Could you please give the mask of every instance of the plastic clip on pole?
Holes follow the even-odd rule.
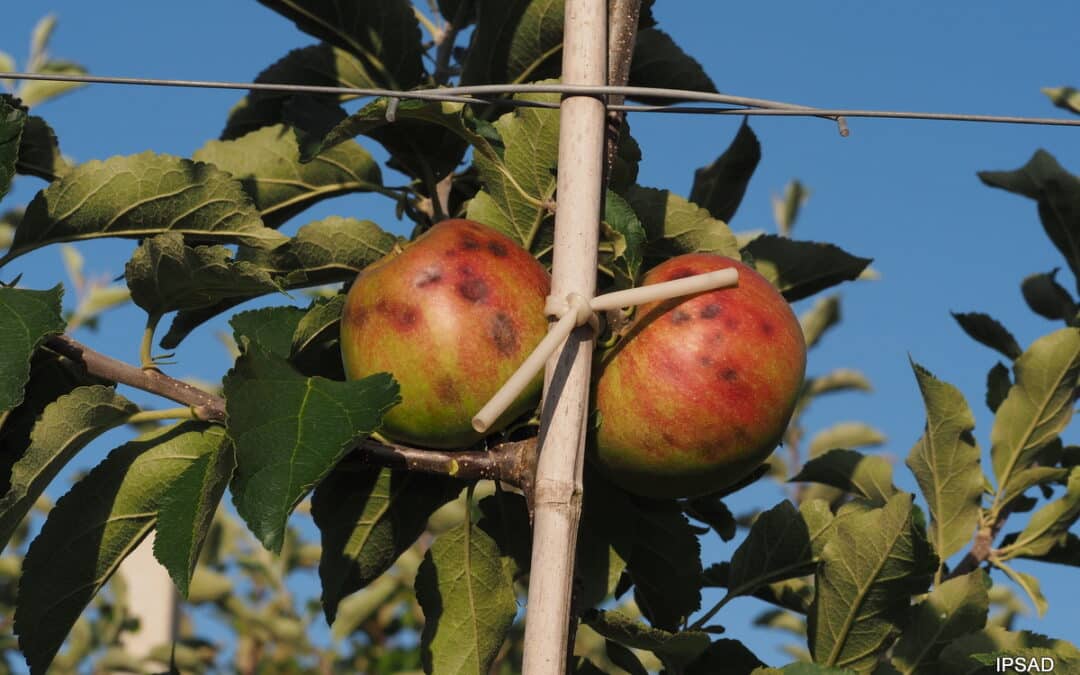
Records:
[[[733,269],[724,269],[674,280],[601,295],[587,301],[578,294],[570,294],[565,301],[550,296],[546,308],[549,314],[560,317],[544,338],[513,374],[473,418],[472,425],[479,432],[486,432],[538,374],[555,351],[569,336],[575,327],[591,323],[595,330],[598,324],[596,313],[738,285],[738,272]]]

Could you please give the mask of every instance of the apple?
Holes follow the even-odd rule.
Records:
[[[806,346],[800,323],[781,294],[760,274],[741,262],[716,254],[696,253],[671,258],[646,273],[644,284],[658,283],[715,270],[734,268],[739,272],[738,286],[640,306],[621,340],[600,361],[594,386],[598,423],[588,456],[610,479],[630,492],[653,498],[691,497],[714,492],[738,481],[763,462],[776,447],[793,412],[805,374]]]
[[[340,338],[344,369],[349,379],[359,379],[378,372],[390,372],[400,384],[402,402],[386,414],[380,432],[394,441],[435,448],[465,448],[483,437],[471,427],[472,418],[520,365],[549,330],[543,307],[550,290],[550,277],[540,263],[508,236],[477,222],[455,219],[442,221],[410,243],[362,271],[348,292],[342,317]],[[543,378],[539,375],[487,432],[498,431],[538,403]]]

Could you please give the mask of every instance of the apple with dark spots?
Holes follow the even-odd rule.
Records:
[[[736,482],[762,463],[777,446],[793,411],[805,374],[806,346],[799,321],[777,289],[748,265],[717,254],[696,253],[675,257],[650,270],[643,283],[650,284],[732,267],[739,271],[738,286],[640,306],[622,339],[600,364],[594,387],[599,424],[590,447],[590,457],[610,479],[632,493],[655,498],[691,497],[715,492]]]
[[[362,271],[348,293],[341,323],[341,348],[346,375],[352,380],[388,371],[400,382],[402,402],[385,415],[380,432],[394,441],[435,448],[465,448],[483,437],[471,427],[471,419],[511,375],[545,335],[549,326],[543,311],[551,280],[539,262],[510,238],[489,227],[473,221],[457,219],[440,222],[412,242]],[[539,375],[489,431],[497,431],[538,403],[543,378]]]

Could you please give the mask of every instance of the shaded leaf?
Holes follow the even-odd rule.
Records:
[[[341,316],[345,303],[346,296],[339,294],[326,299],[315,300],[298,322],[294,331],[290,351],[290,358],[302,354],[317,342],[336,339],[339,329]]]
[[[723,541],[729,541],[733,539],[736,533],[737,524],[734,516],[721,499],[713,496],[706,496],[690,499],[684,503],[683,508],[687,515],[706,524],[716,532]]]
[[[528,507],[524,496],[499,489],[495,494],[481,499],[478,505],[483,516],[477,526],[487,533],[496,543],[499,549],[501,559],[515,580],[528,573],[531,564],[532,528]]]
[[[632,555],[636,537],[637,525],[640,515],[627,493],[617,488],[587,465],[585,476],[585,486],[582,519],[579,527],[575,574],[580,578],[582,587],[580,603],[583,608],[590,608],[602,603],[611,593],[617,593],[617,586],[624,577],[627,561]]]
[[[616,642],[609,640],[605,640],[605,654],[612,664],[626,672],[629,675],[648,675],[648,672],[634,653],[629,649]]]
[[[822,550],[823,563],[816,574],[817,592],[809,618],[810,647],[816,662],[831,666],[849,667],[860,672],[868,672],[875,665],[878,652],[886,648],[909,612],[910,596],[926,589],[937,562],[912,517],[912,495],[897,492],[882,508],[873,509],[838,519],[835,530]]]
[[[474,37],[464,64],[461,79],[462,84],[488,84],[494,82],[531,82],[559,75],[564,18],[563,0],[476,0],[477,23]]]
[[[392,566],[401,554],[416,542],[434,511],[455,497],[461,486],[442,477],[372,467],[366,470],[334,470],[316,487],[312,500],[312,515],[320,531],[323,552],[319,565],[319,573],[322,586],[322,604],[329,624],[334,622],[339,604],[348,595],[367,586]]]
[[[700,559],[700,544],[678,504],[673,501],[638,503],[632,551],[627,561],[627,568],[634,583],[636,600],[644,616],[656,627],[671,630],[676,629],[686,618],[700,607],[702,570]]]
[[[751,177],[761,158],[761,146],[755,134],[749,126],[748,121],[744,120],[731,144],[712,164],[695,171],[694,180],[689,197],[690,201],[706,209],[716,219],[729,222],[736,212],[742,200]],[[679,88],[686,88],[684,82]]]
[[[192,247],[185,244],[183,235],[177,232],[170,232],[144,239],[125,266],[125,277],[133,302],[152,316],[159,316],[172,310],[194,310],[212,306],[225,298],[252,296],[281,289],[274,279],[264,270],[248,262],[234,260],[230,251],[225,246],[204,246]]]
[[[856,451],[844,449],[834,449],[808,460],[802,467],[798,474],[790,479],[791,482],[811,482],[829,485],[865,498],[878,505],[884,505],[897,491],[892,482],[892,468],[888,461],[879,456],[862,454]]]
[[[668,34],[656,28],[651,27],[638,30],[631,66],[629,84],[635,86],[686,89],[697,91],[716,92],[716,87],[698,62],[683,51]],[[632,97],[647,102],[670,103],[671,99],[660,100],[642,96]]]
[[[1055,268],[1049,272],[1031,275],[1025,278],[1021,285],[1022,294],[1029,307],[1038,314],[1048,319],[1070,322],[1075,318],[1077,311],[1077,306],[1071,295],[1054,279],[1060,268]]]
[[[1015,338],[1000,322],[986,314],[977,312],[965,313],[952,312],[952,316],[966,333],[976,341],[1000,353],[1010,359],[1016,359],[1022,351]]]
[[[1080,371],[1080,329],[1066,328],[1039,338],[1017,359],[1014,367],[1015,383],[1006,399],[997,410],[991,434],[991,458],[1000,491],[1007,487],[1015,472],[1028,466],[1043,447],[1057,436],[1071,420],[1076,393],[1077,378]]]
[[[64,175],[71,167],[60,151],[58,140],[54,131],[41,117],[31,115],[27,117],[19,148],[16,170],[19,174],[35,176],[50,182]]]
[[[811,572],[816,562],[811,543],[811,533],[807,522],[789,501],[785,500],[758,516],[745,539],[732,556],[727,583],[728,590],[727,597],[733,597],[749,594],[764,585],[794,577],[803,576]]]
[[[687,675],[713,675],[720,673],[735,675],[747,675],[755,669],[766,665],[742,643],[733,639],[720,639],[710,644],[708,648],[692,663],[686,668]]]
[[[0,197],[8,193],[11,181],[16,173],[16,164],[19,153],[20,142],[26,122],[27,115],[15,102],[11,97],[5,96],[0,99]]]
[[[871,263],[871,259],[854,256],[832,244],[804,241],[797,241],[773,235],[763,235],[752,240],[742,249],[752,256],[755,268],[779,289],[786,299],[791,302],[805,298],[843,282],[855,280]]]
[[[833,425],[817,433],[810,441],[808,446],[809,458],[815,458],[832,449],[851,449],[882,446],[888,439],[882,432],[867,424],[860,422],[842,422]]]
[[[498,545],[485,531],[467,521],[438,537],[426,554],[416,576],[416,596],[425,618],[420,647],[425,670],[431,672],[458,674],[487,673],[500,649],[517,611],[512,579],[500,560]]]
[[[944,561],[968,544],[979,520],[984,479],[980,466],[981,452],[972,435],[976,420],[961,392],[956,387],[935,377],[928,371],[912,361],[912,367],[923,398],[927,419],[923,434],[909,453],[906,464],[911,469],[928,504],[931,516],[929,536],[940,559]]]
[[[283,542],[286,519],[299,502],[347,452],[351,444],[377,429],[385,412],[400,401],[397,384],[389,374],[379,374],[351,382],[337,382],[318,377],[305,378],[289,366],[287,362],[254,343],[244,352],[224,380],[230,436],[236,447],[237,467],[231,488],[237,510],[263,545],[273,552],[279,551]]]
[[[295,22],[299,29],[345,50],[359,58],[370,79],[388,89],[408,89],[419,83],[422,73],[420,31],[411,3],[406,0],[369,0],[361,4],[340,0],[258,0],[261,4]]]
[[[0,499],[0,549],[5,544],[46,487],[74,455],[96,437],[109,429],[124,423],[138,408],[109,387],[98,385],[78,387],[47,406],[31,432],[29,447],[13,462],[8,490]]]
[[[20,404],[23,399],[23,392],[31,373],[31,356],[48,335],[63,332],[66,324],[61,316],[61,301],[63,287],[59,285],[50,290],[38,291],[0,286],[0,415]]]
[[[1036,633],[1025,631],[1010,631],[997,627],[988,627],[979,631],[960,636],[942,650],[939,661],[949,675],[973,675],[984,672],[984,667],[980,662],[972,658],[972,655],[1000,651],[1018,652],[1024,649],[1038,647],[1067,652],[1070,648],[1076,650],[1067,641],[1052,638]]]
[[[588,612],[583,618],[584,623],[602,636],[630,648],[649,651],[656,655],[669,669],[681,670],[701,655],[710,645],[709,635],[702,631],[692,631],[672,632],[647,626],[617,610]]]
[[[998,551],[998,557],[1004,561],[1020,555],[1035,557],[1045,555],[1055,548],[1066,544],[1069,529],[1080,516],[1080,467],[1073,467],[1069,473],[1065,494],[1059,498],[1046,504],[1032,515],[1025,527],[1015,539]]]
[[[1007,396],[1010,388],[1012,387],[1012,380],[1010,372],[1007,366],[999,362],[988,371],[987,378],[987,384],[986,403],[988,407],[992,412],[996,412]]]
[[[943,672],[937,658],[944,647],[958,637],[982,629],[986,623],[989,606],[987,591],[990,583],[985,571],[979,569],[971,573],[947,580],[932,590],[927,597],[916,605],[893,649],[892,664],[902,674],[931,674]]]
[[[58,501],[25,557],[14,626],[32,673],[44,673],[76,619],[121,562],[154,528],[162,498],[169,485],[200,457],[215,450],[224,438],[224,429],[199,423],[187,423],[158,430],[146,437],[120,446]]]
[[[625,197],[637,214],[646,232],[645,256],[651,265],[684,253],[701,252],[715,253],[738,259],[738,245],[732,232],[724,222],[714,218],[704,209],[669,191],[633,185],[627,192]]]
[[[222,441],[211,451],[201,455],[169,484],[160,498],[157,529],[153,548],[154,556],[168,571],[181,596],[189,598],[192,580],[203,544],[235,467],[235,456],[231,444]]]
[[[275,246],[286,237],[264,226],[254,206],[239,182],[211,165],[148,152],[139,155],[118,157],[81,164],[47,187],[32,200],[16,232],[11,249],[1,263],[47,244],[105,237],[141,238],[167,232],[178,232],[200,242],[241,243],[256,247]]]
[[[291,352],[292,338],[305,314],[301,308],[287,306],[279,306],[259,309],[239,313],[230,318],[230,323],[235,341],[242,346],[246,342],[257,344],[262,350],[279,358],[287,358]]]

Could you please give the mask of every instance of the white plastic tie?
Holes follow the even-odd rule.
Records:
[[[520,395],[576,327],[589,324],[595,332],[599,326],[598,313],[738,285],[738,270],[729,268],[660,283],[604,294],[589,300],[574,292],[563,298],[548,296],[545,305],[545,314],[557,319],[546,335],[521,365],[472,419],[472,428],[481,433],[486,432]]]

